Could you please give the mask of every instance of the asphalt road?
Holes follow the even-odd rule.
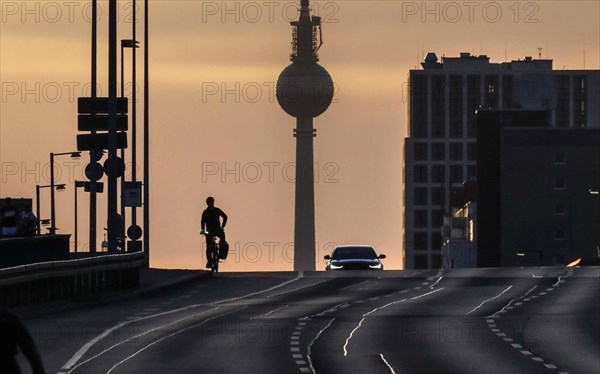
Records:
[[[477,269],[446,271],[409,271],[313,273],[300,277],[293,273],[218,274],[167,294],[68,312],[26,321],[41,351],[49,373],[163,373],[421,373],[600,373],[600,268],[529,268],[525,269]]]

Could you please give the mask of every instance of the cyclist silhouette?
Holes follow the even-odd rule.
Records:
[[[16,360],[16,356],[19,349],[28,360],[30,364],[34,374],[45,374],[43,363],[38,351],[32,338],[25,326],[21,322],[18,317],[4,310],[0,310],[0,373],[7,374],[20,374],[21,372]]]
[[[206,200],[207,208],[203,211],[201,221],[201,234],[206,234],[206,246],[207,244],[206,253],[207,259],[210,259],[209,248],[210,250],[210,244],[215,236],[219,238],[221,246],[227,245],[225,239],[225,234],[224,229],[226,225],[228,217],[222,210],[214,206],[215,199],[209,196]],[[208,261],[205,268],[210,268],[210,264]],[[221,218],[223,219],[221,224]]]

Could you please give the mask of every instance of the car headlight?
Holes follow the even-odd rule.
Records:
[[[382,269],[382,263],[376,263],[378,264],[370,265],[369,264],[369,268],[374,269]]]
[[[343,268],[343,265],[336,265],[332,263],[330,265],[330,269],[334,270],[338,270]]]

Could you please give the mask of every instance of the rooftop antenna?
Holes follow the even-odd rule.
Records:
[[[536,48],[538,49],[538,57],[541,61],[542,57],[542,52],[543,48],[541,47]]]

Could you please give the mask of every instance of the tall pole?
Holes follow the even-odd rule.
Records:
[[[132,96],[132,159],[132,173],[131,177],[134,184],[137,182],[137,132],[136,125],[137,109],[136,111],[137,103],[137,88],[136,69],[137,65],[136,54],[137,40],[136,31],[137,23],[136,2],[133,0],[133,9],[132,38],[134,41],[134,45],[132,53],[132,83],[133,87]],[[137,222],[137,215],[136,206],[131,206],[131,226],[136,226]]]
[[[97,0],[92,0],[92,33],[91,66],[91,95],[93,101],[97,96]],[[97,204],[97,185],[95,179],[92,179],[90,185],[89,233],[89,250],[92,254],[96,252]],[[93,149],[90,153],[90,164],[96,162],[96,157],[95,152]],[[95,129],[90,134],[96,134]]]
[[[109,0],[109,5],[108,68],[109,93],[108,154],[108,198],[107,211],[108,251],[112,253],[116,252],[117,244],[117,216],[117,133],[116,115],[117,109],[117,5],[117,0]]]
[[[74,252],[77,253],[78,249],[78,202],[77,193],[78,185],[78,181],[75,181],[74,184]]]
[[[55,210],[54,177],[54,153],[50,153],[50,177],[51,199],[51,218],[50,233],[51,235],[55,235],[56,231],[55,220]]]
[[[40,213],[40,186],[38,185],[36,185],[36,208],[37,228],[37,234],[38,236],[41,235],[41,231],[40,224],[41,226]]]
[[[125,90],[124,61],[124,51],[125,47],[122,39],[121,44],[121,98],[125,98]],[[120,212],[122,219],[122,225],[125,226],[125,207],[123,203],[124,190],[125,190],[124,186],[125,178],[125,173],[121,177],[120,184],[121,188],[120,189],[121,196],[120,203]],[[122,148],[120,152],[122,162],[125,162],[125,148]],[[122,228],[119,228],[119,231],[123,233]]]
[[[149,18],[149,4],[148,0],[144,0],[145,7],[144,24],[144,170],[143,193],[143,202],[144,206],[143,217],[144,215],[143,242],[144,250],[146,258],[146,266],[149,267],[150,259],[149,232],[149,214],[150,210],[149,191],[149,72],[148,68],[149,46],[148,24]]]

